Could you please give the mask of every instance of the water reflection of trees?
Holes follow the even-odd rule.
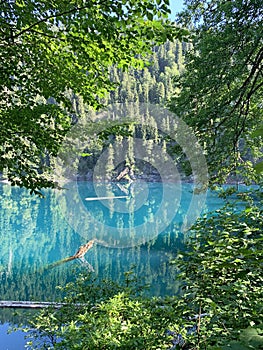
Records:
[[[45,269],[49,264],[74,254],[77,248],[95,236],[101,243],[96,244],[87,254],[86,258],[100,278],[108,278],[119,281],[123,278],[123,273],[135,266],[134,272],[142,282],[149,285],[149,293],[158,295],[171,294],[178,292],[178,285],[175,285],[175,270],[169,266],[169,259],[175,255],[178,249],[183,247],[185,236],[178,230],[183,220],[183,209],[179,209],[177,221],[169,224],[166,230],[158,236],[159,222],[154,222],[159,199],[158,188],[153,187],[145,205],[142,209],[140,217],[136,217],[136,196],[132,197],[130,201],[121,201],[127,211],[123,214],[117,210],[121,202],[109,201],[106,206],[98,201],[91,203],[85,202],[85,196],[90,195],[96,195],[93,184],[82,183],[71,200],[74,204],[68,213],[77,219],[75,230],[71,227],[62,215],[63,211],[68,211],[68,197],[60,198],[58,205],[56,191],[47,191],[45,199],[30,196],[27,191],[4,184],[0,186],[1,201],[0,206],[0,234],[1,244],[0,267],[0,294],[2,300],[55,300],[61,296],[59,290],[54,287],[58,285],[64,285],[75,277],[76,273],[74,269],[82,270],[86,267],[73,261],[52,269]],[[80,200],[86,211],[90,211],[97,221],[106,225],[114,225],[119,235],[112,240],[107,235],[107,230],[98,232],[95,224],[78,217],[78,204]],[[156,232],[141,231],[139,237],[135,236],[134,226],[141,224],[148,220],[153,220]],[[115,186],[105,186],[106,195],[115,195],[122,191]],[[3,310],[0,315],[3,321],[12,320],[11,310]],[[125,233],[129,232],[130,237],[122,237],[124,227],[129,229]],[[86,236],[77,233],[80,228],[86,232]],[[169,208],[164,208],[163,219],[170,216],[165,213]],[[121,243],[124,239],[130,242],[126,247]]]

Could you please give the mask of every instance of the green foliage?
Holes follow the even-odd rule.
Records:
[[[227,349],[238,350],[261,349],[263,348],[263,344],[262,327],[256,328],[248,327],[248,328],[241,331],[238,340],[234,340],[229,342],[230,343],[226,345],[221,347],[215,346],[217,347],[209,347],[209,349],[214,350],[218,349],[219,350],[229,350]]]
[[[72,124],[68,117],[74,110],[68,92],[81,95],[86,104],[95,108],[100,108],[99,99],[115,87],[108,74],[108,68],[114,65],[124,70],[131,66],[143,66],[142,57],[147,55],[154,44],[161,44],[167,40],[184,36],[185,32],[175,26],[166,19],[169,9],[167,1],[154,2],[147,0],[141,2],[130,0],[92,0],[88,2],[83,0],[61,1],[27,0],[14,2],[8,0],[1,3],[0,57],[1,61],[0,90],[1,107],[0,116],[3,123],[0,133],[0,169],[11,182],[38,191],[40,187],[53,186],[51,179],[43,174],[46,156],[56,154],[65,134]]]
[[[258,203],[249,206],[240,212],[228,206],[201,220],[196,224],[192,231],[193,235],[188,244],[189,248],[188,253],[178,257],[182,283],[183,294],[180,302],[182,315],[191,315],[201,313],[208,315],[200,320],[200,325],[195,336],[197,345],[202,349],[209,345],[214,349],[226,349],[230,344],[232,349],[241,347],[240,343],[253,349],[260,349],[255,345],[258,341],[263,346],[260,328],[263,324],[262,311],[263,292],[262,287],[263,280],[262,227],[263,221],[262,208]],[[258,336],[252,341],[248,335],[250,329],[253,334]],[[235,341],[240,338],[239,342]]]
[[[186,10],[181,16],[181,22],[192,26],[195,33],[193,44],[194,49],[187,59],[185,74],[181,78],[177,79],[175,84],[180,88],[181,93],[172,100],[172,110],[187,122],[194,130],[207,155],[212,181],[224,183],[229,175],[235,172],[238,178],[255,180],[257,176],[252,163],[262,156],[262,133],[255,138],[255,132],[262,123],[262,63],[263,59],[262,38],[262,9],[261,2],[257,0],[245,1],[238,0],[227,2],[220,0],[206,1],[202,0],[186,1]],[[256,168],[259,174],[261,165]]]
[[[180,16],[181,23],[191,25],[195,34],[193,42],[193,49],[186,59],[186,68],[183,75],[174,80],[179,92],[172,100],[170,108],[193,128],[206,154],[212,183],[224,183],[229,180],[260,183],[262,172],[262,73],[262,7],[259,1],[233,1],[227,2],[219,0],[206,1],[200,0],[188,1],[186,3],[186,9]],[[177,263],[181,271],[182,288],[181,315],[206,314],[198,323],[196,331],[189,340],[193,345],[193,349],[263,349],[262,338],[262,263],[262,191],[258,190],[253,195],[236,193],[233,188],[220,194],[225,198],[242,199],[233,206],[228,206],[200,220],[191,232],[195,235],[188,241],[189,252],[181,256]]]
[[[262,230],[263,222],[261,192],[253,196],[242,196],[243,209],[228,206],[200,220],[189,234],[188,251],[174,262],[180,271],[182,290],[180,297],[160,299],[143,297],[128,279],[127,285],[118,286],[108,282],[90,280],[89,277],[81,276],[77,283],[68,285],[66,301],[71,305],[58,310],[44,310],[33,322],[36,337],[40,336],[40,345],[33,344],[31,348],[82,349],[170,349],[173,336],[167,336],[167,330],[182,334],[184,341],[176,348],[193,349],[262,349],[262,341],[262,289],[263,275]],[[167,1],[140,2],[102,1],[91,6],[79,1],[53,3],[48,8],[46,2],[21,1],[14,4],[8,1],[3,6],[2,52],[1,58],[4,68],[0,94],[4,102],[1,116],[10,121],[0,135],[3,150],[2,155],[7,157],[8,176],[21,185],[32,186],[32,172],[35,178],[39,176],[39,150],[56,153],[58,144],[70,125],[67,115],[73,109],[65,91],[79,92],[92,107],[99,107],[98,98],[114,87],[108,76],[108,67],[113,65],[127,70],[129,63],[140,66],[141,60],[134,55],[144,53],[154,38],[158,44],[181,32],[152,19],[167,11]],[[173,100],[173,110],[195,130],[207,154],[213,181],[223,181],[233,172],[250,180],[257,180],[256,172],[261,173],[261,162],[254,166],[253,161],[261,157],[262,137],[262,108],[260,91],[262,86],[262,42],[261,3],[256,0],[246,2],[239,0],[227,2],[219,0],[208,1],[195,0],[187,2],[188,8],[181,18],[196,25],[195,52],[189,55],[185,73],[176,86],[181,93]],[[32,127],[33,116],[43,118],[44,134],[46,121],[57,130],[52,143],[48,136],[40,140],[30,164],[23,164],[24,155],[30,155],[30,148],[35,148],[35,138],[31,142],[29,129],[35,136],[39,128]],[[152,76],[144,70],[144,84],[138,89],[145,101],[149,101]],[[126,87],[118,92],[123,100],[133,99],[133,88],[126,78]],[[162,100],[165,93],[160,80],[155,98]],[[56,101],[56,108],[49,109],[44,101],[52,96]],[[21,116],[27,116],[22,135],[19,139]],[[157,71],[159,62],[154,61],[151,69]],[[15,136],[10,147],[10,135]],[[36,11],[35,4],[42,4]],[[166,61],[171,61],[171,52]],[[40,179],[37,186],[44,183]]]
[[[252,140],[255,140],[259,139],[261,143],[262,142],[263,134],[263,129],[262,125],[257,128],[251,133]],[[263,162],[261,161],[254,165],[254,166],[256,173],[260,174],[261,173],[263,172]]]
[[[45,349],[47,345],[55,349],[105,349],[167,349],[171,343],[171,337],[166,334],[167,329],[174,327],[173,322],[174,315],[171,300],[149,299],[141,297],[141,287],[134,279],[134,275],[128,272],[123,285],[118,285],[108,281],[93,280],[89,275],[81,275],[76,284],[67,285],[68,295],[66,301],[72,303],[70,306],[56,311],[52,310],[46,310],[40,313],[33,322],[35,337],[40,339],[38,348],[35,341],[31,344],[33,349]],[[78,306],[79,302],[83,304]]]

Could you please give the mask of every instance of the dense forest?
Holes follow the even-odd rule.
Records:
[[[34,337],[28,349],[108,349],[258,350],[263,348],[262,290],[263,276],[262,226],[263,140],[262,90],[263,82],[262,0],[185,0],[183,11],[177,16],[176,24],[169,19],[170,9],[169,0],[73,0],[69,1],[23,0],[1,2],[0,56],[2,67],[0,74],[0,169],[9,183],[1,186],[1,216],[0,224],[3,249],[0,259],[1,295],[8,298],[20,291],[24,298],[43,298],[58,281],[63,294],[51,294],[67,303],[62,309],[51,308],[37,313],[28,329]],[[94,237],[98,239],[86,262],[87,274],[83,271],[71,282],[71,273],[60,260],[73,255],[79,245]],[[213,205],[223,197],[225,204],[199,216],[208,185],[214,196]],[[153,290],[152,296],[145,295],[139,273],[147,274],[145,284],[150,283]],[[106,282],[88,272],[98,270],[99,263],[105,266]],[[140,263],[120,281],[120,275],[130,261]],[[94,186],[89,198],[81,191],[80,186]],[[190,195],[190,205],[184,218],[181,206]],[[143,203],[139,217],[135,216],[139,200]],[[123,257],[123,264],[115,261],[113,252]],[[170,218],[178,214],[180,220],[174,225]],[[161,196],[151,197],[161,185]],[[115,217],[116,223],[114,235],[110,225]],[[3,320],[9,320],[9,313],[4,313]],[[67,181],[72,179],[93,181]]]
[[[113,111],[107,117],[107,123],[105,123],[105,115],[97,113],[84,105],[82,97],[68,93],[74,112],[72,116],[73,123],[79,122],[83,129],[81,137],[87,140],[82,142],[82,150],[87,156],[75,160],[77,169],[75,171],[74,178],[92,180],[94,175],[94,168],[102,152],[108,151],[105,168],[101,170],[101,180],[116,180],[119,174],[127,166],[132,170],[135,177],[151,181],[160,181],[161,177],[158,171],[154,166],[154,160],[158,152],[154,146],[160,147],[163,159],[167,158],[166,152],[170,156],[175,165],[180,158],[180,147],[175,140],[168,136],[169,132],[174,129],[174,119],[172,114],[164,116],[160,126],[156,121],[156,117],[152,112],[152,105],[164,106],[176,92],[174,81],[183,71],[187,53],[191,48],[192,44],[174,40],[153,48],[146,65],[143,69],[130,68],[125,71],[115,66],[109,68],[109,78],[115,85],[115,89],[99,101],[108,108],[109,105],[117,106],[122,103],[126,108],[121,121],[115,120]],[[142,139],[142,145],[147,155],[143,159],[139,159],[134,150],[137,140]],[[189,166],[184,167],[180,165],[181,176],[185,178],[192,172]],[[118,164],[118,158],[113,143],[117,143],[117,148],[122,149],[122,161]],[[62,153],[70,152],[66,142],[64,142],[65,148]],[[64,177],[72,179],[72,175],[64,173]],[[55,168],[59,167],[58,163],[54,160]],[[63,172],[57,172],[57,176],[62,176]],[[150,106],[142,109],[138,106],[146,106]],[[115,112],[118,116],[118,106]],[[69,145],[71,141],[69,135],[68,139]],[[80,138],[79,132],[76,137]],[[118,123],[123,125],[118,127]],[[82,117],[83,121],[78,117]]]
[[[115,85],[105,97],[99,99],[101,104],[105,106],[123,104],[127,107],[127,125],[111,130],[111,124],[102,124],[100,133],[96,135],[100,118],[96,116],[96,112],[84,103],[82,96],[75,94],[69,89],[66,94],[71,104],[71,122],[74,124],[78,122],[82,123],[81,118],[86,122],[81,134],[89,133],[85,135],[86,143],[81,151],[87,155],[75,160],[75,171],[74,176],[62,171],[58,173],[59,161],[48,152],[40,160],[41,164],[39,168],[40,172],[51,164],[56,168],[55,177],[56,181],[62,175],[71,180],[74,178],[92,180],[95,166],[103,151],[107,150],[109,153],[105,169],[102,169],[101,180],[115,180],[120,172],[128,165],[133,170],[135,177],[151,181],[160,181],[160,175],[157,169],[153,166],[156,150],[152,150],[154,145],[160,146],[163,151],[164,159],[167,151],[175,163],[179,158],[179,152],[174,152],[176,148],[175,141],[171,141],[165,132],[157,125],[155,116],[150,113],[151,108],[145,110],[143,117],[142,112],[138,113],[140,104],[158,105],[164,106],[174,94],[176,90],[173,80],[183,72],[185,59],[193,44],[176,40],[167,42],[159,46],[155,46],[150,54],[145,67],[140,69],[130,67],[126,70],[112,66],[108,68],[109,79]],[[142,139],[143,146],[148,154],[143,160],[137,159],[133,149],[137,138]],[[119,165],[112,145],[115,141],[127,152],[123,156],[123,160]],[[163,121],[161,127],[168,132],[173,127],[168,125],[174,122],[169,115]],[[35,103],[56,104],[55,98],[46,99],[38,96]],[[189,167],[181,168],[182,176],[190,175],[191,171]],[[61,148],[60,152],[64,154],[68,151],[67,138],[64,142],[65,149]],[[96,118],[96,125],[91,126]],[[116,121],[112,120],[113,126]],[[111,115],[107,121],[110,122]]]
[[[105,97],[101,101],[104,105],[116,103],[129,103],[136,102],[157,104],[165,104],[173,95],[175,87],[173,82],[174,78],[180,74],[184,68],[185,56],[191,47],[192,43],[185,43],[178,40],[173,41],[168,41],[164,44],[153,48],[146,65],[143,69],[129,68],[125,71],[115,66],[109,68],[109,76],[111,81],[116,84],[114,89]],[[71,101],[74,109],[77,115],[81,115],[85,114],[85,107],[82,98],[71,94]]]

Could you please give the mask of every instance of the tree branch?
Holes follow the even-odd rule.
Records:
[[[251,70],[248,77],[247,78],[239,89],[241,93],[239,98],[237,102],[235,104],[234,109],[239,105],[242,100],[243,96],[244,97],[247,87],[249,84],[254,75],[258,69],[262,60],[263,60],[263,48],[261,48],[258,53],[255,59]]]
[[[28,31],[32,30],[32,28],[33,28],[41,23],[45,22],[50,19],[55,18],[61,17],[65,15],[67,15],[73,13],[77,11],[80,11],[87,8],[88,7],[87,5],[85,6],[79,7],[71,9],[72,10],[65,11],[61,13],[56,14],[48,16],[32,24],[26,28],[22,30],[18,33],[13,36],[14,39],[20,36]],[[6,38],[9,39],[11,38]]]
[[[53,39],[59,39],[61,41],[66,41],[66,40],[59,37],[54,36],[40,31],[34,29],[30,29],[29,31],[40,35],[43,36]]]
[[[256,88],[254,88],[257,78],[260,73],[260,64],[263,58],[263,48],[261,48],[258,53],[254,61],[253,66],[249,74],[249,75],[245,80],[239,89],[240,93],[240,95],[238,99],[235,103],[230,114],[232,114],[238,107],[241,103],[243,107],[246,103],[246,107],[247,105],[247,101],[243,101],[243,104],[242,100],[246,94],[247,88],[252,79],[253,79],[253,83],[251,88],[247,95],[249,100],[250,99],[252,95],[263,83],[259,84]],[[228,116],[227,116],[218,124],[217,124],[216,128],[220,127],[228,118]],[[253,78],[254,75],[254,80]]]

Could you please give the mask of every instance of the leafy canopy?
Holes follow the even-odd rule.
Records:
[[[256,176],[251,159],[257,160],[262,155],[261,150],[263,133],[262,128],[263,117],[262,112],[262,88],[263,84],[262,67],[263,56],[262,37],[262,3],[258,0],[238,0],[232,1],[214,0],[210,1],[196,0],[188,0],[186,9],[181,15],[180,19],[182,23],[191,25],[195,34],[194,39],[194,49],[188,57],[185,73],[177,82],[181,92],[172,100],[172,109],[189,124],[193,127],[206,152],[212,179],[224,182],[229,174],[234,170],[240,173],[246,178],[248,176],[254,180]],[[260,173],[260,165],[256,165],[256,171]]]
[[[109,79],[108,68],[113,65],[126,69],[129,65],[138,66],[143,64],[138,55],[146,55],[152,45],[164,42],[168,39],[179,38],[186,33],[181,29],[177,28],[166,19],[169,9],[169,0],[144,1],[126,0],[73,0],[69,1],[59,0],[50,1],[44,0],[15,0],[1,1],[0,22],[0,56],[1,64],[0,87],[0,115],[2,124],[0,132],[0,171],[5,171],[6,176],[15,184],[36,190],[46,186],[52,186],[52,182],[44,173],[48,166],[48,156],[56,155],[61,141],[71,125],[70,115],[72,108],[69,97],[70,93],[81,95],[87,105],[97,109],[100,105],[97,99],[115,87]]]

